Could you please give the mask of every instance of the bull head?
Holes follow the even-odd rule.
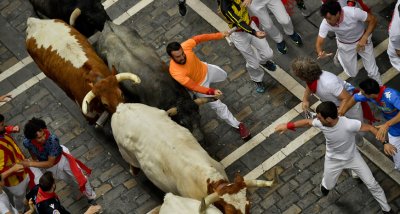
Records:
[[[213,203],[226,214],[248,214],[250,209],[250,203],[247,197],[247,187],[268,187],[272,185],[274,181],[254,180],[244,180],[242,176],[241,177],[238,172],[235,177],[234,183],[229,183],[226,181],[222,180],[214,182],[207,181],[208,185],[208,192],[212,193],[203,199],[199,211],[200,213],[204,213],[208,206]]]
[[[116,111],[116,108],[119,103],[123,102],[122,92],[119,88],[119,84],[118,83],[124,80],[130,80],[134,82],[132,83],[139,84],[140,82],[140,78],[134,74],[130,73],[122,73],[115,75],[111,75],[97,82],[92,86],[92,90],[86,94],[82,102],[82,110],[83,114],[87,116],[89,111],[88,107],[91,101],[97,96],[101,101],[101,102],[107,110],[108,112],[113,113]]]

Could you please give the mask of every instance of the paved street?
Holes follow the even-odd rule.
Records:
[[[265,74],[264,81],[268,89],[265,94],[258,94],[245,69],[245,61],[238,51],[224,40],[204,43],[198,47],[196,53],[203,61],[221,66],[228,74],[227,81],[213,85],[224,93],[222,100],[237,118],[249,127],[254,138],[245,143],[240,139],[239,134],[222,120],[218,119],[215,113],[206,106],[201,107],[201,122],[206,138],[203,147],[214,158],[223,164],[230,179],[238,171],[247,178],[260,179],[276,178],[277,182],[273,187],[249,190],[252,204],[251,213],[352,213],[381,213],[380,208],[364,184],[352,178],[347,171],[342,173],[336,186],[327,197],[322,197],[319,188],[322,176],[325,147],[323,134],[314,129],[300,129],[280,135],[272,133],[275,124],[301,118],[300,101],[305,85],[290,73],[290,61],[299,55],[309,55],[315,58],[314,44],[321,18],[318,9],[320,5],[320,0],[306,0],[306,6],[313,12],[308,18],[304,18],[295,7],[292,19],[295,29],[303,36],[304,46],[299,48],[291,42],[288,36],[284,36],[288,46],[288,54],[284,55],[277,54],[275,43],[268,39],[270,45],[274,50],[274,60],[280,67],[277,72]],[[7,123],[23,126],[31,117],[42,117],[49,125],[49,129],[60,137],[60,142],[71,150],[72,154],[93,169],[90,180],[98,196],[97,201],[103,208],[103,213],[130,213],[145,214],[162,203],[164,193],[159,190],[141,173],[135,177],[130,174],[128,164],[123,160],[111,135],[109,130],[98,130],[87,124],[76,103],[69,99],[60,88],[42,74],[25,50],[26,17],[37,16],[27,0],[0,0],[0,94],[12,93],[15,98],[0,107],[0,112],[6,116]],[[181,42],[197,34],[220,31],[227,27],[216,14],[216,0],[187,0],[188,14],[183,18],[179,14],[176,0],[103,0],[109,16],[116,22],[137,30],[144,42],[154,47],[161,59],[167,62],[169,58],[165,52],[165,45],[172,41]],[[400,173],[394,170],[390,158],[383,155],[381,144],[374,141],[374,136],[366,135],[367,141],[359,148],[377,180],[384,190],[392,208],[396,213],[400,213]],[[387,31],[394,0],[365,0],[379,20],[379,24],[373,34],[373,39],[378,66],[386,85],[400,90],[400,78],[397,71],[392,70],[386,53],[387,41]],[[57,182],[57,192],[64,206],[72,213],[83,213],[88,206],[86,199],[78,199],[79,195],[75,187],[71,187],[62,182]],[[333,65],[332,58],[319,61],[322,68],[347,79],[342,69]],[[332,52],[336,50],[335,38],[331,35],[325,43],[325,50]],[[347,80],[356,85],[367,76],[363,67],[358,77]],[[14,135],[22,149],[23,133]],[[315,97],[312,103],[318,102]]]

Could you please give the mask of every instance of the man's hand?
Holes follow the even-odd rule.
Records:
[[[332,53],[327,53],[324,51],[320,51],[318,54],[317,60],[320,59],[322,59],[330,56],[334,54]]]
[[[376,139],[382,142],[386,139],[387,131],[388,133],[389,126],[385,124],[380,125],[375,127],[379,130],[378,131],[376,135]]]
[[[309,109],[310,104],[308,100],[306,101],[303,100],[302,105],[302,110],[305,111]]]
[[[0,96],[0,102],[6,102],[12,99],[12,96],[9,94],[4,95]]]
[[[282,134],[288,130],[287,128],[287,124],[285,123],[283,124],[281,124],[275,127],[275,132],[280,132],[278,133]]]
[[[102,207],[99,205],[91,205],[88,209],[84,214],[95,214],[100,212]]]
[[[215,98],[219,99],[223,93],[218,89],[215,89],[214,96]]]
[[[389,143],[385,143],[387,144],[384,144],[384,153],[387,155],[391,156],[395,155],[396,152],[397,154],[397,148],[393,145]]]
[[[19,164],[26,168],[29,167],[30,167],[30,160],[28,159],[24,159],[23,161],[19,162]]]
[[[14,126],[13,125],[12,132],[16,133],[20,131],[20,129],[18,125]]]
[[[33,199],[29,199],[28,206],[29,204],[29,210],[24,213],[25,214],[31,214],[35,213],[35,209],[34,204],[32,200]]]
[[[241,4],[242,7],[247,7],[251,4],[252,0],[243,0],[243,2]]]
[[[368,38],[364,39],[364,38],[363,36],[357,44],[357,47],[356,48],[357,52],[363,52],[365,49],[366,44],[368,40]]]
[[[18,164],[14,164],[12,167],[12,170],[15,172],[19,172],[23,171],[24,167],[22,164],[16,163]]]
[[[263,31],[257,31],[255,36],[258,38],[262,39],[266,37],[266,33]]]

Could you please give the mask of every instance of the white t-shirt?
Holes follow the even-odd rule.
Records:
[[[319,30],[319,36],[325,39],[329,31],[335,32],[337,38],[340,42],[347,43],[354,43],[358,41],[364,33],[365,29],[364,23],[368,17],[368,13],[358,8],[345,6],[342,9],[341,13],[343,13],[343,19],[341,23],[337,26],[331,26],[324,18],[321,24]]]
[[[0,196],[0,213],[3,214],[9,212],[13,214],[18,214],[18,211],[14,208],[10,202],[8,197],[6,193],[4,191],[0,190],[1,191]]]
[[[395,49],[400,50],[400,20],[398,8],[400,4],[400,0],[398,0],[398,1],[395,7],[392,19],[389,30],[389,42],[391,46]]]
[[[351,119],[344,117],[339,117],[338,123],[333,127],[329,127],[323,126],[321,122],[317,119],[314,119],[312,123],[313,126],[320,129],[324,134],[326,141],[326,157],[341,160],[348,160],[353,157],[356,151],[355,140],[356,133],[360,130],[361,126],[361,122],[359,120]]]
[[[338,107],[340,105],[340,101],[337,97],[342,93],[343,89],[350,92],[355,89],[352,85],[341,79],[337,76],[331,73],[326,71],[322,71],[322,73],[318,80],[317,89],[315,94],[322,100],[320,101],[331,101],[335,103]]]

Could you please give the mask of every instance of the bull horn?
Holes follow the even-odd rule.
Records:
[[[173,107],[171,108],[166,111],[170,117],[173,116],[177,115],[178,111],[177,113],[177,107]]]
[[[268,187],[272,186],[272,185],[274,181],[275,180],[270,181],[262,180],[246,180],[244,181],[247,187]]]
[[[213,97],[200,97],[202,98],[198,98],[194,100],[195,103],[200,106],[201,105],[211,102],[218,100]]]
[[[97,96],[91,91],[89,91],[84,98],[82,102],[82,111],[84,115],[87,115],[88,113],[88,107],[89,103]]]
[[[219,200],[220,200],[219,196],[217,192],[215,192],[211,194],[202,199],[201,204],[199,208],[199,213],[205,213],[206,210],[209,206],[210,205],[215,202]]]
[[[132,80],[135,84],[139,84],[141,82],[140,78],[136,75],[131,73],[122,73],[115,75],[115,76],[118,82],[125,80]]]
[[[69,24],[72,26],[76,25],[75,24],[76,19],[80,16],[78,15],[81,15],[81,10],[79,8],[75,8],[73,12],[72,12],[70,17]]]

